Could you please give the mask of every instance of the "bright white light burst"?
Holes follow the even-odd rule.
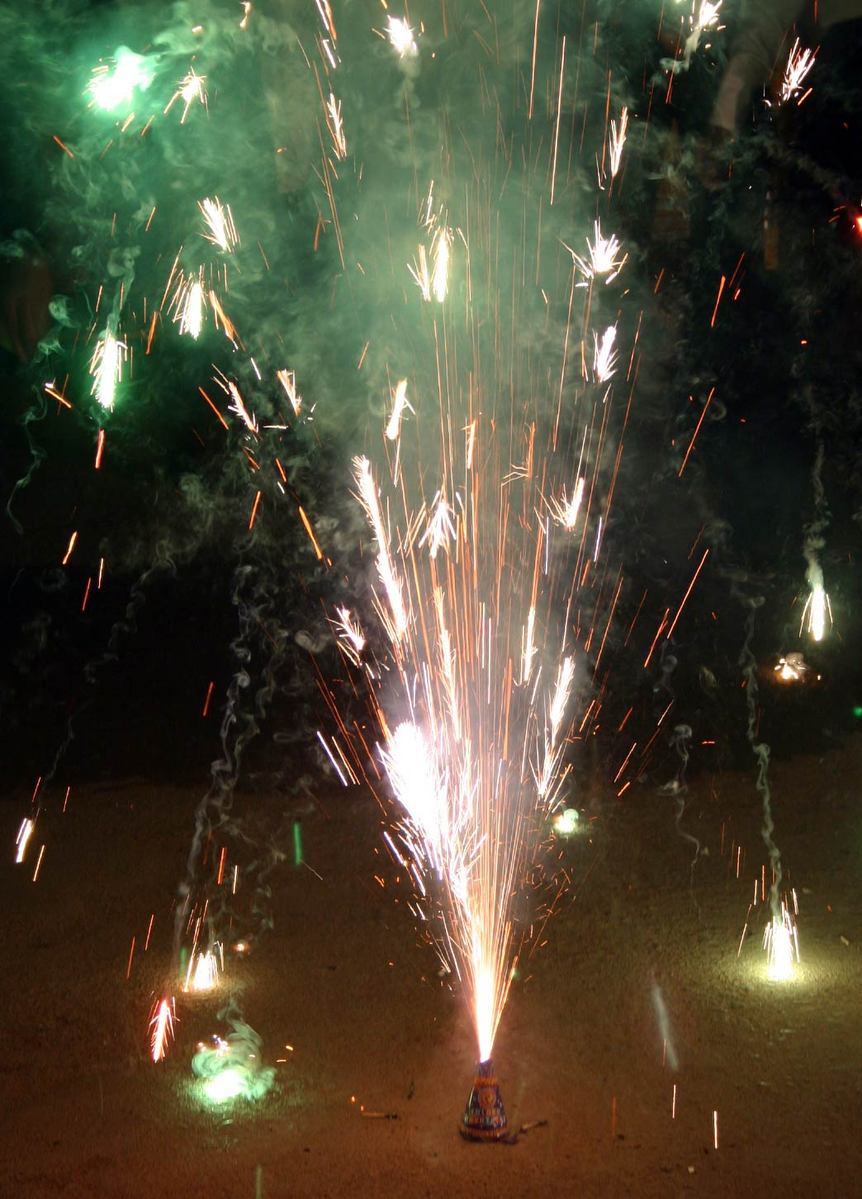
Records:
[[[397,18],[390,15],[387,18],[387,36],[391,44],[401,58],[412,58],[418,54],[418,47],[413,35],[413,31],[405,18]]]
[[[618,276],[627,259],[627,254],[621,254],[621,243],[615,235],[606,237],[602,234],[600,221],[594,222],[594,241],[587,240],[587,257],[581,257],[567,246],[577,268],[587,281],[602,278],[607,285]]]
[[[767,954],[768,976],[771,981],[788,981],[794,976],[794,964],[799,962],[799,952],[797,930],[793,919],[784,902],[782,902],[780,916],[774,915],[766,927],[764,934],[764,948]]]

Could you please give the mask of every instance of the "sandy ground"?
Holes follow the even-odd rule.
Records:
[[[181,997],[176,1041],[167,1062],[155,1068],[146,1057],[147,1012],[168,958],[172,899],[183,868],[198,791],[128,781],[73,791],[68,812],[42,820],[33,855],[20,867],[9,860],[24,802],[0,802],[2,936],[0,1194],[19,1197],[292,1196],[757,1196],[851,1196],[860,1194],[862,1107],[862,902],[860,888],[862,738],[821,758],[807,757],[772,768],[777,836],[799,896],[803,966],[796,981],[783,985],[766,982],[756,932],[737,961],[737,944],[763,854],[753,773],[704,776],[690,788],[683,825],[707,847],[689,886],[691,849],[674,831],[674,799],[646,785],[596,805],[589,832],[565,843],[575,900],[545,929],[546,944],[525,967],[505,1012],[495,1056],[512,1127],[544,1120],[509,1146],[466,1145],[455,1130],[471,1081],[473,1049],[461,998],[438,981],[435,955],[417,938],[409,912],[372,876],[384,874],[378,815],[371,800],[344,791],[324,798],[304,819],[305,868],[288,861],[272,881],[275,924],[247,958],[229,964],[247,1020],[262,1034],[266,1059],[287,1058],[268,1097],[214,1108],[202,1105],[188,1068],[196,1040],[223,1029],[214,997]],[[31,882],[36,849],[47,844],[38,880]],[[366,1119],[358,1104],[398,1119]],[[735,846],[744,850],[741,878],[735,878]],[[155,916],[150,949],[141,951],[152,912]],[[130,979],[126,974],[132,935],[137,938]],[[718,1112],[719,1149],[713,1147],[713,1113]],[[666,1010],[666,1029],[659,1026],[658,994]]]

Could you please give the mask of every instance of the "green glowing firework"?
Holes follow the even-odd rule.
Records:
[[[262,1069],[260,1055],[261,1040],[254,1031],[240,1022],[226,1039],[216,1036],[208,1042],[199,1044],[192,1061],[192,1070],[199,1082],[196,1088],[201,1098],[208,1104],[217,1105],[239,1099],[254,1101],[263,1097],[270,1090],[276,1073],[272,1067]]]
[[[152,64],[143,56],[124,46],[117,48],[112,65],[102,64],[95,68],[87,89],[93,106],[108,112],[113,112],[122,107],[131,105],[136,91],[146,91],[155,76]]]

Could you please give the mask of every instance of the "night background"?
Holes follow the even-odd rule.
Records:
[[[862,509],[862,3],[723,0],[437,0],[393,6],[380,0],[51,0],[0,6],[0,483],[3,938],[0,1195],[739,1195],[854,1195],[862,1096],[862,869],[862,632],[857,558]]]

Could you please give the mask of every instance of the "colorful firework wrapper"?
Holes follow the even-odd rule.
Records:
[[[467,1140],[490,1141],[504,1139],[508,1134],[508,1123],[499,1085],[494,1073],[493,1062],[489,1060],[478,1064],[473,1084],[461,1123],[461,1133]]]

